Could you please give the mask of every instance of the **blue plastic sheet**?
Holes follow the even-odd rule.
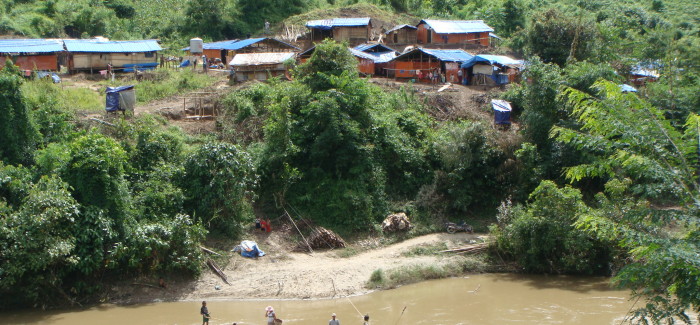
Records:
[[[107,112],[112,112],[121,110],[125,109],[120,107],[120,99],[119,92],[133,89],[135,85],[127,85],[129,86],[111,87],[107,87],[106,92],[106,106],[105,108]]]

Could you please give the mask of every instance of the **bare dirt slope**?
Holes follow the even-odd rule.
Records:
[[[245,258],[235,253],[231,253],[229,264],[223,269],[231,285],[227,285],[211,270],[207,269],[198,280],[192,282],[170,283],[166,290],[154,287],[133,285],[121,287],[112,292],[114,302],[127,303],[174,300],[285,299],[327,298],[361,294],[372,291],[364,287],[375,269],[389,270],[414,265],[443,265],[458,257],[451,254],[419,255],[407,256],[401,254],[415,247],[445,243],[449,248],[463,246],[470,242],[479,241],[484,237],[477,234],[459,233],[455,234],[437,233],[414,238],[395,244],[365,251],[349,257],[338,257],[337,250],[316,251],[312,253],[293,252],[287,249],[289,232],[273,232],[269,234],[255,234],[251,237],[267,255],[256,259]]]

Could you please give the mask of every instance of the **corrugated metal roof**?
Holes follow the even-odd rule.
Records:
[[[495,30],[486,24],[481,20],[455,21],[457,20],[438,20],[424,19],[418,24],[425,23],[431,27],[436,33],[441,34],[475,33],[478,32],[492,32]]]
[[[265,65],[268,64],[278,64],[282,63],[286,60],[293,57],[296,54],[293,52],[271,52],[267,53],[244,53],[236,54],[230,62],[229,64],[233,66]]]
[[[64,40],[67,52],[76,52],[123,53],[146,52],[159,51],[163,50],[156,40],[145,40],[123,41],[111,41],[89,40]]]
[[[370,24],[370,17],[365,17],[363,18],[337,18],[318,20],[314,20],[306,22],[306,27],[310,28],[325,29],[330,29],[334,27],[344,27],[361,26],[365,26]]]
[[[412,25],[404,24],[405,25],[400,25],[393,28],[386,32],[385,34],[388,34],[394,31],[404,28],[417,29],[417,27]]]
[[[0,40],[0,53],[47,53],[60,52],[64,50],[62,40],[34,39],[7,39],[5,40]]]

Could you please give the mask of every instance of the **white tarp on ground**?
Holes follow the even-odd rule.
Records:
[[[289,59],[295,56],[295,52],[270,52],[268,53],[244,53],[236,54],[233,58],[229,63],[229,65],[234,66],[269,65],[272,64],[280,64]]]

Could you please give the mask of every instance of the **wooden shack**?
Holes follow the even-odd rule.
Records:
[[[38,71],[59,71],[59,54],[63,52],[64,48],[61,40],[33,39],[6,39],[0,41],[0,68],[4,67],[6,59],[9,59],[22,70],[26,72],[37,70]]]
[[[262,81],[266,80],[270,77],[283,76],[287,73],[287,68],[284,63],[287,60],[294,57],[296,53],[292,52],[270,52],[268,53],[240,53],[235,55],[229,64],[235,71],[235,81],[258,80]]]
[[[400,53],[397,51],[382,44],[376,43],[370,44],[362,44],[354,47],[355,50],[360,51],[366,54],[370,55],[373,61],[374,68],[373,75],[389,76],[389,73],[393,67],[390,62]]]
[[[327,38],[331,38],[338,42],[347,41],[351,46],[367,42],[370,38],[372,25],[369,17],[363,18],[335,18],[329,19],[308,21],[305,26],[309,29],[310,39],[312,43],[319,42]]]
[[[163,50],[156,40],[116,41],[112,41],[100,39],[88,39],[84,40],[64,40],[65,47],[68,54],[68,68],[71,73],[84,71],[92,73],[107,69],[110,63],[114,71],[119,72],[130,72],[136,70],[144,70],[153,69],[158,66],[158,51]]]
[[[421,21],[417,26],[417,40],[418,44],[460,44],[465,45],[470,44],[482,46],[490,46],[490,33],[495,30],[480,20],[457,21],[455,20],[436,20],[426,19]]]
[[[285,42],[272,38],[249,38],[251,39],[237,40],[229,40],[206,43],[203,44],[203,54],[211,59],[215,58],[219,58],[222,62],[227,63],[237,54],[242,53],[264,53],[287,52],[295,52],[300,50],[299,48]],[[189,52],[189,47],[183,49],[191,55]]]
[[[398,45],[410,45],[417,44],[417,27],[410,25],[406,25],[397,26],[386,32],[385,41],[383,41],[387,44],[395,46]]]
[[[395,76],[397,78],[413,79],[422,82],[429,82],[428,73],[434,73],[445,74],[446,81],[455,83],[458,79],[458,72],[462,63],[474,57],[465,51],[460,49],[430,49],[418,48],[398,56],[393,59]]]

